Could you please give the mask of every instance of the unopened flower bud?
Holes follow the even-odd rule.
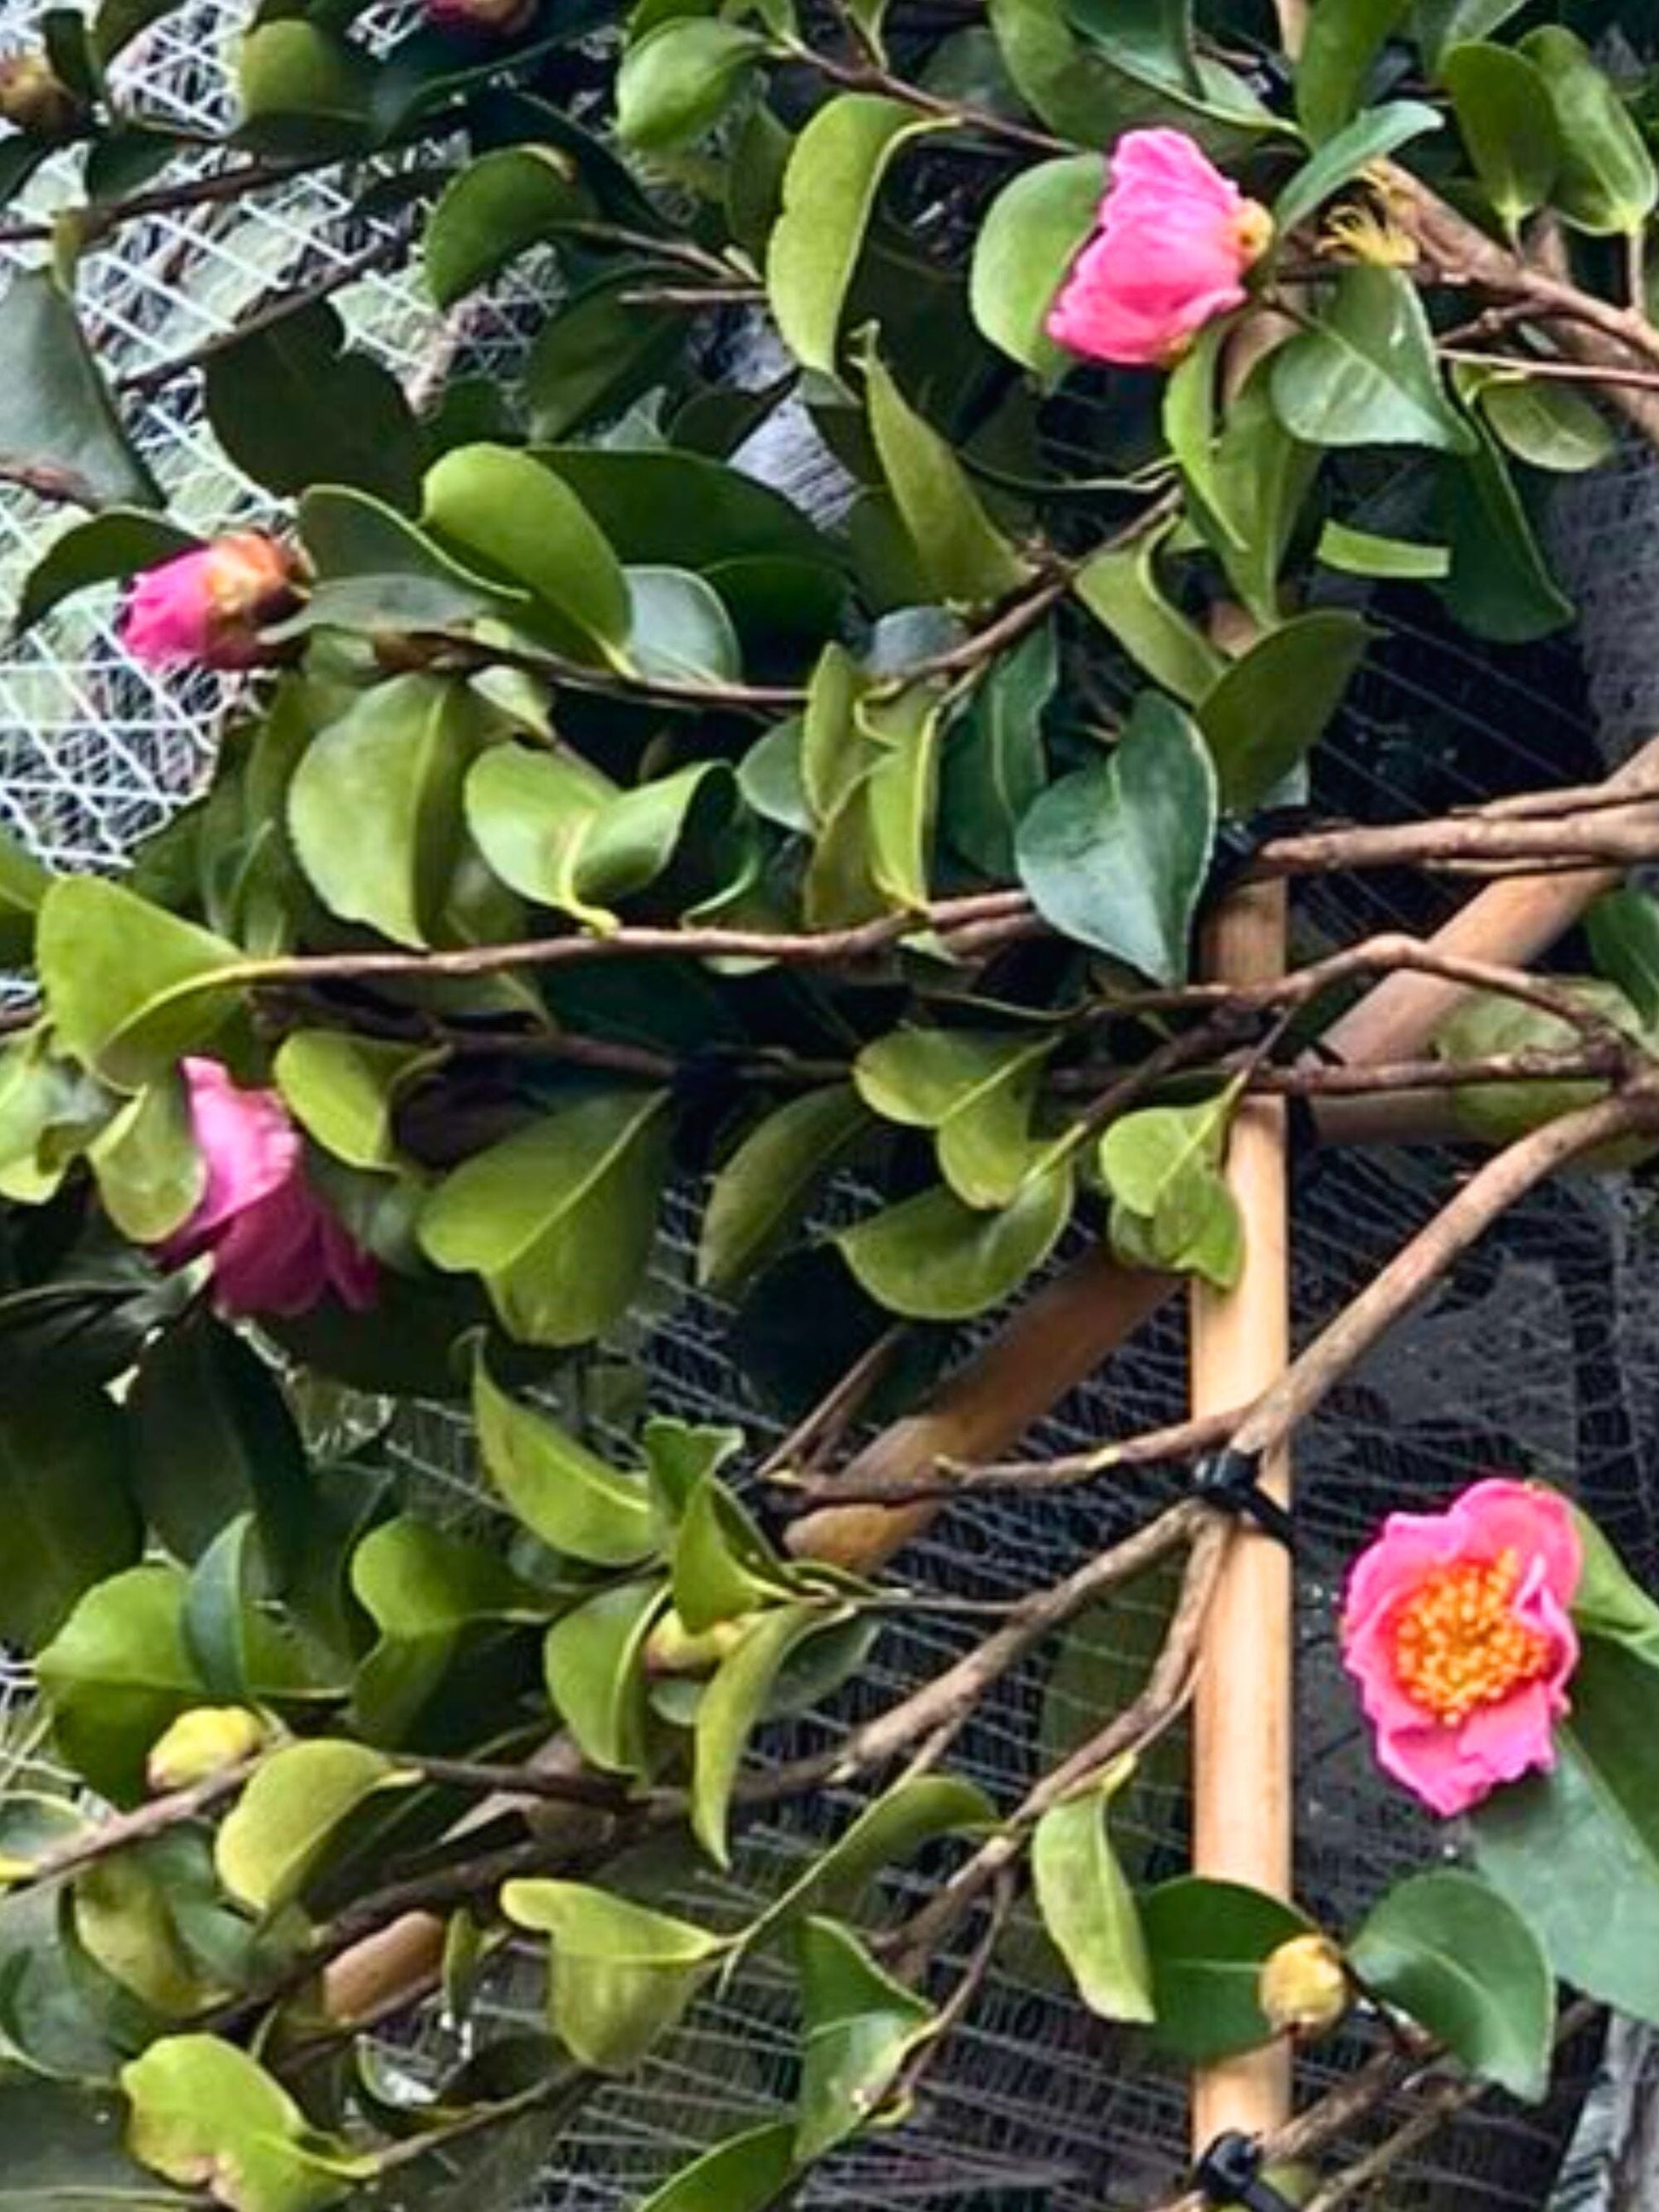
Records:
[[[451,33],[482,34],[492,38],[509,38],[526,27],[535,13],[537,0],[426,0],[425,13],[428,21]]]
[[[56,73],[45,56],[37,52],[20,52],[0,60],[0,116],[33,137],[57,142],[74,137],[81,129],[87,113],[83,104]]]
[[[692,1632],[687,1628],[677,1610],[670,1609],[658,1622],[647,1640],[644,1654],[645,1671],[653,1677],[697,1677],[709,1674],[743,1642],[750,1623],[741,1619],[720,1620],[704,1632]]]
[[[1352,1996],[1351,1984],[1341,1952],[1323,1935],[1311,1934],[1293,1938],[1282,1944],[1264,1961],[1260,1978],[1257,2000],[1275,2033],[1300,2037],[1317,2036],[1334,2027],[1348,2011]]]
[[[179,1716],[154,1743],[148,1756],[146,1775],[150,1790],[157,1795],[188,1788],[250,1758],[264,1742],[266,1729],[258,1715],[244,1707],[195,1707]]]
[[[291,611],[296,605],[298,564],[293,552],[258,532],[235,532],[146,570],[137,578],[122,627],[123,642],[137,659],[160,668],[191,664],[222,669],[246,668],[270,659],[274,653],[260,641],[259,629]]]

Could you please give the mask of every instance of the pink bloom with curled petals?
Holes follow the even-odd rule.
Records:
[[[1459,1814],[1481,1801],[1497,1786],[1554,1765],[1553,1723],[1568,1711],[1567,1685],[1579,1656],[1571,1607],[1583,1571],[1582,1546],[1571,1508],[1551,1491],[1498,1477],[1474,1484],[1443,1514],[1394,1514],[1350,1574],[1342,1625],[1342,1655],[1374,1728],[1379,1763],[1443,1817]]]
[[[296,601],[295,557],[289,551],[258,532],[232,533],[145,570],[136,579],[121,627],[122,641],[135,659],[157,669],[191,665],[228,670],[253,666],[275,657],[258,635],[261,627],[291,611]]]
[[[203,1194],[191,1214],[158,1249],[166,1264],[178,1266],[211,1254],[216,1305],[228,1316],[293,1316],[306,1312],[331,1293],[347,1307],[363,1311],[375,1302],[377,1265],[350,1237],[319,1199],[307,1177],[301,1139],[278,1095],[269,1090],[240,1088],[216,1060],[188,1057],[182,1063],[195,1139],[207,1170]]]
[[[1075,354],[1114,364],[1166,366],[1177,359],[1204,325],[1244,303],[1243,276],[1271,242],[1273,222],[1266,210],[1219,172],[1189,137],[1176,130],[1160,128],[1130,131],[1119,140],[1109,161],[1109,185],[1099,208],[1098,228],[1075,260],[1046,320],[1048,336]]]

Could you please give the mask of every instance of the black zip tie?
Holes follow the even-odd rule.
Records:
[[[1194,1468],[1191,1482],[1192,1492],[1206,1503],[1253,1521],[1262,1533],[1275,1539],[1293,1554],[1295,1548],[1295,1526],[1291,1512],[1260,1486],[1261,1453],[1237,1449],[1230,1445],[1200,1459]]]
[[[1322,817],[1315,808],[1303,803],[1262,808],[1247,817],[1226,818],[1218,828],[1202,896],[1202,904],[1209,904],[1230,890],[1255,860],[1264,845],[1278,836],[1297,834],[1317,825]]]
[[[1192,2171],[1192,2185],[1212,2206],[1243,2207],[1243,2212],[1297,2212],[1291,2200],[1261,2176],[1264,2155],[1258,2140],[1241,2131],[1229,2130],[1217,2136],[1200,2157]]]

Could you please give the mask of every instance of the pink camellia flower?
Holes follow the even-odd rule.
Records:
[[[1389,1516],[1382,1534],[1357,1561],[1348,1583],[1342,1629],[1343,1657],[1376,1732],[1376,1754],[1384,1769],[1443,1817],[1466,1810],[1502,1784],[1554,1764],[1552,1723],[1569,1708],[1565,1687],[1577,1662],[1578,1644],[1570,1610],[1583,1567],[1581,1543],[1570,1507],[1553,1492],[1512,1480],[1490,1478],[1470,1487],[1443,1514]]]
[[[374,1261],[357,1246],[321,1201],[307,1178],[301,1137],[279,1097],[272,1091],[240,1088],[216,1060],[189,1057],[182,1062],[195,1138],[206,1165],[205,1188],[191,1215],[158,1248],[166,1264],[175,1266],[212,1254],[216,1304],[225,1314],[292,1316],[307,1311],[331,1291],[349,1309],[364,1310],[374,1303],[378,1273]]]
[[[121,627],[122,641],[135,658],[157,669],[191,664],[227,670],[250,667],[274,657],[258,635],[261,627],[291,611],[295,603],[296,562],[292,553],[261,533],[232,533],[143,571],[136,580]]]
[[[449,32],[480,33],[498,38],[510,37],[526,27],[535,12],[536,0],[426,0],[424,11],[428,21]]]
[[[1166,366],[1177,359],[1203,325],[1244,303],[1243,274],[1261,255],[1272,238],[1272,217],[1217,169],[1192,139],[1176,130],[1159,128],[1129,131],[1119,141],[1109,161],[1109,185],[1100,205],[1097,230],[1076,258],[1046,320],[1047,332],[1056,343],[1081,356],[1117,364]]]

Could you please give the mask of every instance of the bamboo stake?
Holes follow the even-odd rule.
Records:
[[[1245,1522],[1230,1549],[1202,1628],[1194,1709],[1194,1872],[1285,1895],[1291,1885],[1292,1577],[1285,1547]],[[1281,1376],[1289,1360],[1285,1113],[1283,1101],[1259,1097],[1242,1103],[1232,1123],[1225,1173],[1243,1221],[1245,1257],[1238,1284],[1226,1293],[1195,1284],[1191,1295],[1191,1411],[1195,1417],[1251,1401]],[[1265,2136],[1290,2117],[1289,2046],[1282,2043],[1200,2069],[1194,2083],[1193,2136],[1200,2153],[1225,2130]],[[1204,972],[1223,981],[1255,981],[1282,972],[1286,907],[1282,886],[1261,884],[1235,891],[1218,910],[1206,935]],[[1262,1487],[1289,1504],[1289,1451],[1279,1450],[1261,1468]]]

